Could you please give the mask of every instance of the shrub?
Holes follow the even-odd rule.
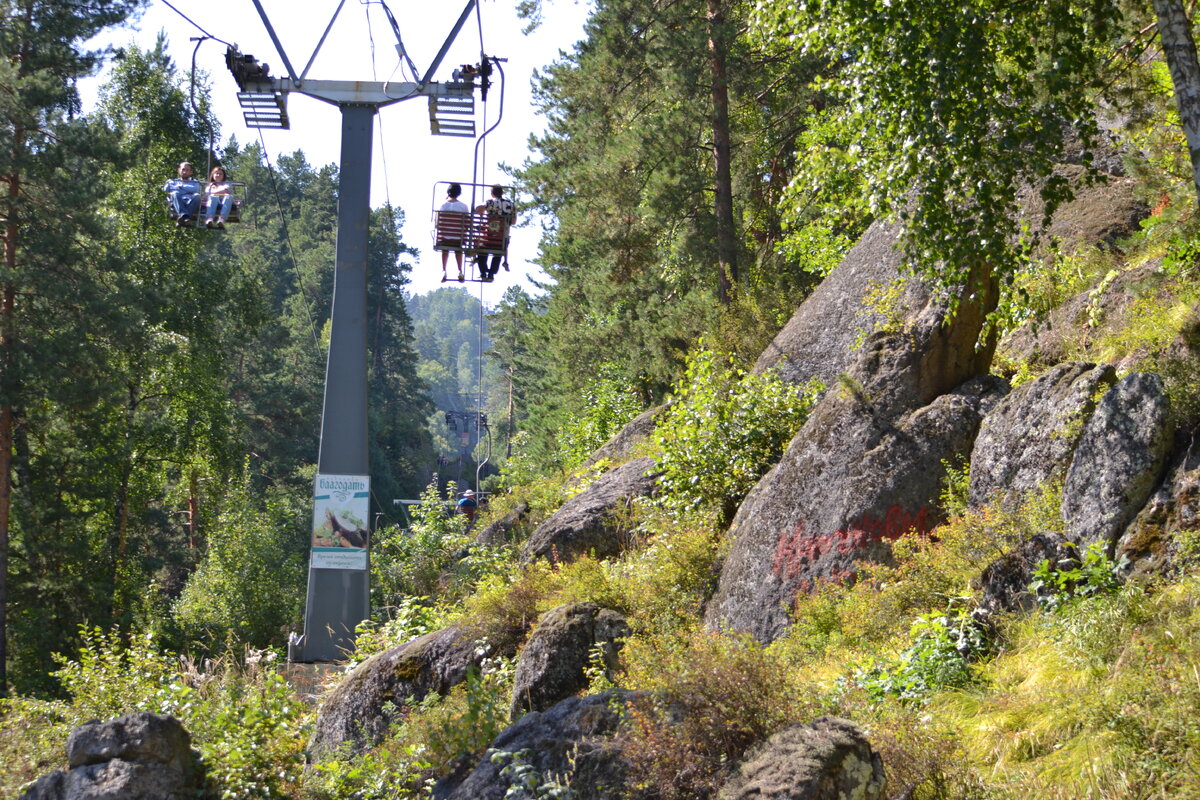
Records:
[[[968,662],[971,657],[980,653],[984,647],[984,634],[971,616],[960,608],[949,613],[921,615],[910,628],[911,645],[895,659],[871,659],[854,671],[852,680],[867,692],[869,697],[877,702],[891,695],[903,702],[925,702],[934,692],[968,686],[974,679]]]
[[[1123,556],[1119,563],[1115,563],[1106,555],[1104,544],[1096,542],[1084,548],[1082,559],[1051,564],[1049,559],[1044,560],[1035,568],[1029,590],[1036,595],[1038,604],[1043,610],[1055,611],[1075,599],[1116,592],[1121,586],[1120,575],[1127,570],[1128,562]]]
[[[35,759],[37,775],[60,764],[67,736],[74,727],[93,719],[107,720],[140,710],[177,717],[189,732],[206,765],[210,796],[227,800],[246,798],[280,798],[292,796],[300,779],[307,736],[305,712],[282,677],[273,670],[273,652],[248,650],[245,659],[235,659],[229,655],[204,661],[203,669],[159,651],[148,636],[125,642],[119,634],[93,628],[80,631],[84,644],[76,660],[58,659],[62,666],[55,674],[70,698],[62,704],[14,703],[4,715],[6,728],[16,717],[8,717],[15,708],[24,719],[38,710],[50,726],[39,732],[35,742],[58,741],[54,761],[46,764],[43,753],[34,750],[25,757]],[[9,764],[2,774],[28,774],[29,768]]]
[[[294,510],[282,495],[269,496],[264,507],[252,496],[249,472],[233,485],[208,536],[208,550],[172,608],[172,614],[189,644],[202,648],[247,645],[262,647],[281,642],[283,630],[298,621],[303,597],[303,549],[296,544],[304,541]]]
[[[659,481],[663,505],[670,508],[685,509],[714,504],[728,518],[744,496],[779,458],[786,446],[804,422],[817,395],[824,387],[814,383],[801,387],[785,382],[772,373],[752,375],[734,367],[732,359],[705,348],[702,340],[700,348],[689,356],[684,377],[675,386],[675,398],[652,435],[661,453],[658,463],[663,473]]]
[[[617,368],[611,362],[599,365],[596,377],[589,379],[580,399],[580,409],[559,433],[562,463],[569,469],[582,463],[642,411],[637,395],[623,381]]]
[[[413,523],[407,530],[390,525],[376,532],[371,561],[373,604],[378,610],[397,603],[404,597],[435,595],[440,593],[439,579],[452,561],[453,556],[469,543],[470,537],[466,530],[466,517],[453,511],[453,502],[457,495],[456,486],[452,481],[447,487],[445,498],[439,493],[436,481],[430,483],[422,492],[419,504],[412,509]]]
[[[629,688],[651,690],[654,700],[632,706],[623,746],[631,765],[635,797],[651,797],[666,800],[713,796],[725,779],[727,769],[738,762],[751,746],[763,740],[790,722],[810,719],[819,713],[823,695],[788,679],[787,666],[751,639],[694,630],[628,640],[621,655],[627,666],[625,682]]]

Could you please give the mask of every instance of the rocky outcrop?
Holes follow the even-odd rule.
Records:
[[[718,589],[705,611],[709,627],[729,626],[767,643],[783,633],[794,597],[820,580],[840,581],[852,576],[856,560],[887,558],[891,540],[910,530],[929,530],[941,521],[936,505],[943,473],[942,462],[968,456],[983,416],[1004,395],[1004,383],[989,376],[971,380],[986,364],[974,347],[983,317],[961,306],[953,322],[945,324],[941,310],[931,306],[905,332],[879,334],[869,340],[851,372],[819,402],[781,460],[748,495],[729,530],[734,542],[721,570]]]
[[[1130,313],[1140,297],[1153,296],[1158,286],[1167,284],[1168,276],[1163,272],[1161,259],[1155,259],[1137,267],[1116,273],[1097,286],[1083,291],[1058,306],[1043,319],[1029,322],[1005,338],[997,352],[1005,359],[1017,362],[1026,362],[1039,369],[1069,360],[1071,353],[1092,347],[1098,340],[1128,326]]]
[[[894,311],[902,318],[915,315],[929,300],[928,292],[919,281],[904,279],[900,271],[903,259],[897,247],[898,233],[896,227],[877,222],[872,225],[841,262],[800,306],[790,320],[758,358],[752,372],[760,373],[772,368],[784,379],[794,383],[804,383],[816,377],[828,386],[851,364],[855,356],[854,345],[886,320],[883,314],[863,302],[870,292],[883,290],[903,280],[904,287]]]
[[[876,800],[883,798],[886,782],[881,757],[873,751],[861,730],[848,720],[823,716],[810,724],[789,727],[772,736],[753,756],[739,767],[736,774],[720,791],[718,800]]]
[[[433,789],[434,800],[503,800],[517,777],[501,773],[515,758],[538,772],[543,781],[554,781],[564,786],[569,785],[579,800],[619,800],[629,795],[625,788],[627,764],[614,738],[621,720],[621,712],[629,702],[643,695],[613,689],[598,695],[564,700],[546,711],[529,713],[500,733],[489,747],[489,753],[478,764],[444,778]]]
[[[527,711],[542,711],[586,688],[588,684],[586,672],[593,650],[598,648],[606,670],[612,673],[618,668],[617,656],[622,640],[629,635],[630,629],[623,615],[609,609],[602,609],[594,603],[577,603],[558,607],[542,616],[519,658],[515,674],[511,713],[514,720]]]
[[[457,626],[422,636],[365,660],[341,681],[322,706],[317,718],[309,749],[318,754],[329,754],[346,745],[357,754],[378,743],[409,702],[418,701],[430,694],[445,694],[454,686],[465,680],[469,668],[478,668],[487,653],[472,633]]]
[[[653,458],[643,457],[629,462],[600,476],[586,489],[571,499],[536,529],[523,549],[522,561],[527,563],[541,557],[560,562],[568,562],[591,552],[598,558],[612,557],[622,552],[628,542],[621,515],[635,499],[652,495],[657,477],[656,462]]]
[[[187,800],[202,795],[204,782],[198,754],[191,749],[189,734],[174,717],[139,712],[106,722],[89,722],[75,729],[68,738],[67,749],[69,771],[52,773],[40,779],[21,796],[20,800]]]
[[[1096,542],[1103,543],[1110,556],[1114,553],[1118,540],[1154,491],[1162,477],[1172,438],[1169,428],[1168,402],[1161,379],[1151,373],[1134,373],[1123,378],[1106,393],[1085,426],[1064,484],[1062,510],[1067,538],[1082,546]]]
[[[1134,572],[1166,572],[1175,567],[1177,554],[1184,543],[1182,534],[1193,537],[1189,545],[1193,550],[1200,541],[1194,537],[1200,529],[1200,450],[1192,437],[1180,446],[1168,470],[1168,477],[1152,496],[1118,542],[1116,554],[1118,558],[1123,556],[1135,566]]]
[[[1064,478],[1083,430],[1084,422],[1094,411],[1097,397],[1116,381],[1116,371],[1110,366],[1068,362],[1057,366],[1012,391],[984,419],[970,459],[969,502],[974,508],[993,501],[1006,510],[1015,509],[1026,495],[1051,480]]]

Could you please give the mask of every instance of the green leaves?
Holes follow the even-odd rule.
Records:
[[[661,501],[671,508],[718,507],[729,517],[743,497],[778,459],[787,444],[803,424],[813,403],[824,387],[815,382],[805,386],[790,385],[773,374],[749,374],[734,367],[732,359],[705,348],[702,343],[689,359],[685,375],[676,386],[676,395],[654,433],[654,441],[662,451],[659,458]]]
[[[844,102],[836,110],[843,126],[856,132],[855,146],[873,212],[906,222],[905,252],[915,268],[945,285],[963,283],[974,263],[987,263],[1000,275],[1014,271],[1025,259],[1016,222],[1021,186],[1047,177],[1064,152],[1066,133],[1075,131],[1086,146],[1097,136],[1092,96],[1104,80],[1107,49],[1120,16],[1115,3],[1044,0],[1023,4],[1018,13],[1003,0],[971,0],[953,5],[912,0],[816,0],[796,6],[784,0],[766,0],[755,12],[755,30],[760,37],[791,37],[807,52],[829,59],[827,87]],[[1067,196],[1063,183],[1050,180],[1041,191],[1050,211]]]

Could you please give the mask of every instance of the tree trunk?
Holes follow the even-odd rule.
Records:
[[[0,697],[7,697],[7,589],[10,513],[11,509],[12,471],[14,428],[14,378],[13,374],[15,338],[15,288],[11,282],[3,286],[3,295],[0,304]],[[20,176],[10,175],[7,179],[9,186],[4,241],[5,266],[10,276],[15,274],[18,225],[12,215],[20,192]],[[18,148],[23,138],[23,131],[17,129],[15,138]]]
[[[1193,180],[1200,203],[1200,66],[1188,16],[1180,0],[1152,0],[1158,23],[1158,30],[1164,53],[1172,78],[1177,104],[1193,167]]]
[[[723,0],[707,0],[708,47],[712,84],[712,121],[714,172],[714,205],[719,273],[718,280],[718,296],[723,306],[730,303],[737,280],[737,243],[732,200],[731,158],[728,83],[726,68],[728,49],[728,35],[724,13]]]

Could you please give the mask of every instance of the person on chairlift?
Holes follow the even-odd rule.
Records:
[[[201,187],[199,182],[193,178],[191,163],[184,161],[178,165],[178,178],[168,179],[163,188],[168,196],[168,201],[175,216],[177,228],[191,224],[196,218],[199,211]]]
[[[234,201],[232,184],[228,181],[225,169],[218,165],[211,170],[207,190],[208,200],[205,224],[207,228],[216,227],[223,230],[226,218],[230,215]]]
[[[486,282],[492,282],[502,263],[506,271],[508,270],[507,256],[510,228],[514,220],[515,210],[513,202],[503,196],[503,187],[494,184],[491,189],[491,198],[475,209],[476,213],[486,213],[482,235],[482,243],[485,250],[500,251],[489,254],[482,252],[476,256],[476,263],[481,279]]]
[[[437,245],[447,248],[442,250],[442,282],[447,280],[446,272],[449,250],[454,248],[458,269],[458,281],[463,282],[465,278],[463,271],[463,255],[462,248],[470,209],[459,198],[462,190],[460,183],[451,183],[448,187],[446,200],[439,209],[437,220]]]

